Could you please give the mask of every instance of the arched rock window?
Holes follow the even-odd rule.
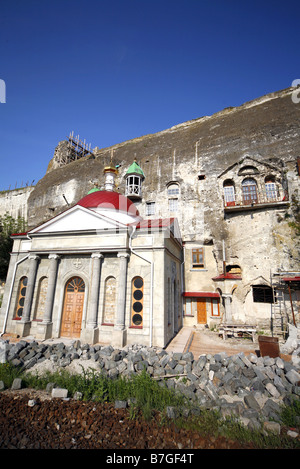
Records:
[[[268,201],[272,201],[277,200],[277,189],[274,176],[269,176],[265,178],[265,184],[266,196]]]
[[[177,183],[170,183],[167,188],[168,190],[168,197],[177,197],[179,195],[180,191],[179,184]]]
[[[225,205],[228,206],[234,206],[235,204],[235,189],[234,182],[231,180],[225,180],[223,184],[224,196]]]
[[[251,205],[249,204],[257,203],[258,200],[257,195],[257,185],[255,179],[251,178],[247,178],[243,180],[242,185],[243,203]]]
[[[167,187],[169,203],[169,211],[172,212],[176,212],[178,208],[178,198],[180,193],[180,189],[179,184],[174,182],[175,183],[170,183]]]

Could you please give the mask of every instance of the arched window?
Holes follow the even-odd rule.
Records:
[[[132,296],[131,319],[131,327],[138,327],[143,328],[143,309],[144,287],[144,280],[140,277],[135,277],[132,281]]]
[[[235,204],[235,191],[234,182],[231,180],[225,180],[223,184],[224,193],[224,197],[225,205],[228,206],[234,206]]]
[[[103,324],[110,325],[114,325],[116,306],[116,280],[113,276],[109,277],[105,280],[104,297],[103,321]]]
[[[277,189],[275,181],[275,177],[271,176],[269,176],[265,178],[265,187],[267,200],[272,201],[277,200]]]
[[[172,212],[176,212],[178,209],[178,198],[180,193],[180,189],[179,184],[174,182],[175,183],[170,183],[167,187],[168,198],[169,204],[169,211]]]
[[[25,276],[20,279],[18,292],[16,309],[15,314],[15,319],[21,319],[22,317],[25,300],[28,278]]]
[[[247,178],[243,180],[242,185],[243,203],[246,204],[250,204],[257,203],[258,200],[257,195],[257,185],[255,179],[251,178]]]
[[[35,321],[36,320],[42,320],[44,315],[45,310],[46,298],[48,286],[48,278],[46,277],[42,277],[39,282],[36,307],[35,309],[34,316]]]
[[[168,197],[177,197],[179,195],[180,191],[179,184],[177,183],[170,183],[168,186]]]

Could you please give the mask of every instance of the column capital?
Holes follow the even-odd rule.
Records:
[[[96,258],[101,259],[103,258],[103,254],[102,254],[99,252],[95,252],[91,254],[91,258]]]
[[[124,252],[121,252],[117,254],[117,257],[120,258],[129,258],[129,254]]]
[[[40,256],[39,256],[35,254],[31,254],[30,256],[29,254],[29,259],[32,260],[40,260]]]
[[[62,257],[60,255],[56,254],[49,254],[48,257],[48,259],[53,259],[58,260]]]

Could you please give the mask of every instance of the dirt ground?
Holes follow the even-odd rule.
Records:
[[[254,449],[251,444],[244,445],[239,442],[211,436],[204,436],[192,431],[178,430],[171,421],[165,425],[161,425],[159,414],[155,414],[150,422],[144,420],[141,415],[131,419],[128,409],[115,409],[113,404],[108,404],[71,400],[51,399],[50,395],[44,391],[23,389],[18,391],[6,390],[0,393],[0,449],[93,449],[116,450],[128,449],[145,450],[170,450],[177,451],[207,449]],[[257,351],[257,345],[249,340],[239,339],[229,339],[225,341],[209,330],[201,330],[194,333],[189,349],[194,355],[195,360],[201,354],[214,354],[225,350],[228,356],[244,351],[245,354]],[[34,405],[29,405],[31,400],[35,401]],[[92,365],[88,359],[86,366]]]
[[[229,356],[234,355],[240,352],[244,352],[246,354],[253,353],[257,353],[259,348],[257,343],[253,342],[248,338],[228,338],[225,340],[219,336],[217,332],[210,331],[209,329],[205,329],[199,330],[196,329],[193,334],[192,341],[189,347],[189,351],[193,353],[195,359],[202,354],[209,354],[213,355],[217,353],[224,352]]]
[[[59,399],[51,399],[47,393],[24,389],[19,391],[5,391],[0,394],[0,449],[103,449],[107,450],[138,449],[154,450],[159,449],[177,450],[194,449],[252,449],[252,445],[242,445],[237,442],[211,436],[204,437],[195,432],[178,430],[171,421],[166,425],[160,426],[160,414],[154,414],[150,422],[145,421],[141,415],[131,419],[128,409],[115,409],[112,404],[102,404],[91,402],[81,402],[71,399],[67,401]],[[32,406],[28,405],[33,398],[36,403]]]

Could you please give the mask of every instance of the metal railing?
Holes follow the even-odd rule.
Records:
[[[224,207],[229,209],[236,207],[249,207],[258,205],[269,204],[277,204],[283,202],[287,202],[289,199],[287,193],[283,194],[280,194],[272,192],[260,191],[242,194],[239,196],[230,197],[231,200],[228,200],[229,198],[223,196]]]

